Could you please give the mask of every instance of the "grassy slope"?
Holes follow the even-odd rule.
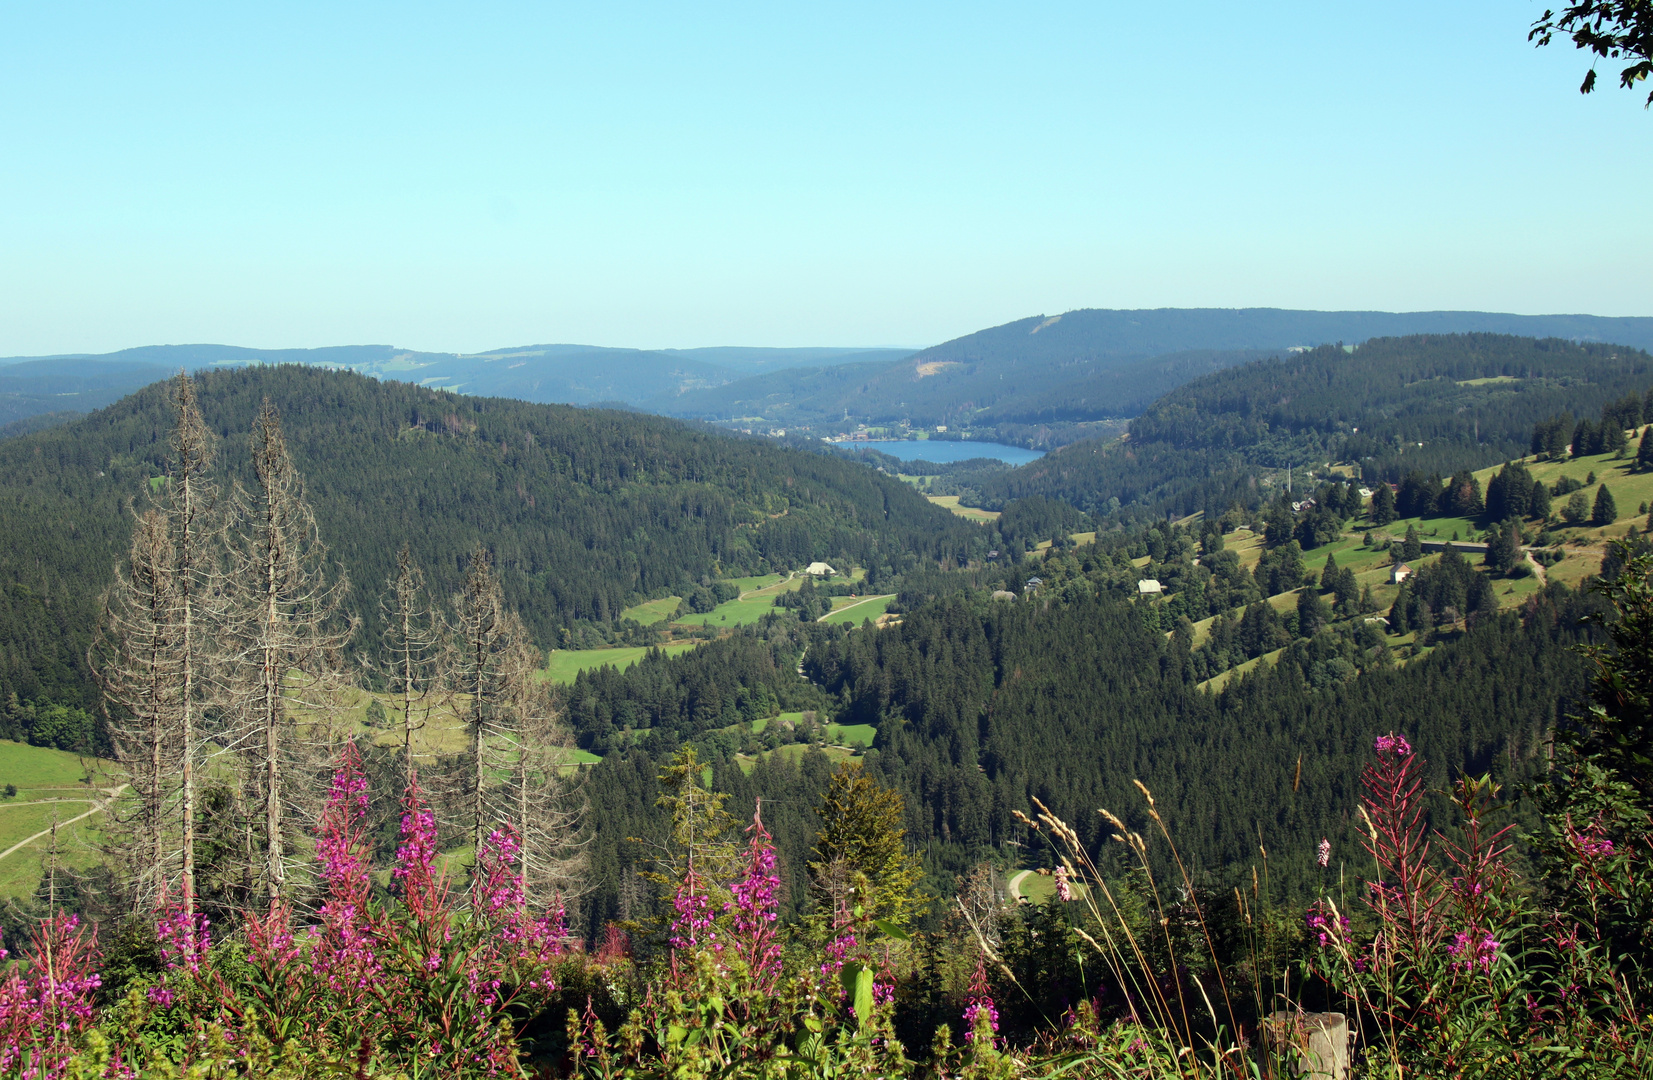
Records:
[[[541,678],[564,684],[572,683],[578,672],[608,664],[624,669],[633,665],[648,651],[647,647],[618,647],[590,650],[556,650],[551,653],[548,665],[538,673]],[[676,653],[696,646],[700,642],[687,641],[669,643],[659,647],[668,653]]]
[[[1552,543],[1563,545],[1567,558],[1547,570],[1547,578],[1576,588],[1600,569],[1605,542],[1629,534],[1646,524],[1646,515],[1637,511],[1642,502],[1653,503],[1653,473],[1631,474],[1632,455],[1619,459],[1605,454],[1553,462],[1522,461],[1534,477],[1552,486],[1562,475],[1583,481],[1593,472],[1597,482],[1581,489],[1592,507],[1599,487],[1605,483],[1611,491],[1619,513],[1615,523],[1605,526],[1562,527],[1551,530]],[[1380,612],[1392,605],[1399,588],[1388,583],[1390,558],[1385,547],[1364,548],[1363,538],[1369,524],[1358,517],[1341,540],[1304,553],[1305,567],[1317,573],[1324,569],[1327,557],[1335,555],[1339,566],[1354,570],[1361,586],[1370,585]],[[1398,540],[1410,526],[1415,526],[1423,538],[1450,540],[1454,535],[1466,542],[1480,540],[1480,526],[1467,518],[1403,518],[1375,532]],[[1494,589],[1501,606],[1514,606],[1539,589],[1537,577],[1495,580]],[[1262,553],[1262,538],[1242,529],[1231,536],[1226,548],[1238,552],[1243,564],[1254,568]],[[1278,658],[1278,651],[1246,662],[1204,684],[1217,691],[1234,675]],[[1286,593],[1270,598],[1270,604],[1283,611],[1296,606],[1296,594]],[[1195,647],[1205,642],[1214,616],[1195,624]],[[1483,491],[1502,465],[1476,472]],[[1409,644],[1412,635],[1389,638],[1391,646]],[[1566,497],[1554,498],[1552,511],[1558,515]],[[1416,566],[1428,565],[1440,556],[1427,554]],[[1479,563],[1479,554],[1469,554],[1470,561]]]
[[[968,520],[983,523],[995,521],[1001,514],[997,511],[988,511],[959,505],[959,496],[954,495],[946,496],[927,496],[928,500],[933,504],[944,507],[959,516]]]
[[[621,618],[632,619],[645,626],[649,626],[666,620],[676,611],[683,598],[673,596],[646,602],[624,610]]]
[[[66,821],[85,812],[103,797],[100,788],[112,787],[122,782],[112,772],[113,764],[47,748],[0,740],[0,788],[9,783],[17,785],[18,795],[0,801],[0,852],[51,826],[53,820]],[[0,860],[0,900],[23,897],[32,892],[40,879],[50,844],[49,838],[42,838]],[[59,863],[74,869],[97,863],[100,814],[60,829],[58,840]]]

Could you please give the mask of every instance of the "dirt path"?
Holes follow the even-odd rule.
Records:
[[[836,615],[867,603],[882,599],[885,599],[895,594],[882,594],[859,599],[855,603],[830,611],[826,614],[818,618],[817,621],[821,622],[832,616]]]
[[[741,593],[738,599],[743,600],[764,595],[773,591],[781,591],[793,580],[797,572],[789,572],[786,579],[771,585]]]
[[[1008,890],[1013,900],[1021,895],[1020,889],[1022,883],[1032,871],[1030,870],[1023,870],[1012,875],[1007,883]]]
[[[107,798],[95,804],[92,808],[72,818],[58,822],[56,827],[60,828],[72,824],[92,815],[104,811],[128,785],[124,784],[109,791]],[[29,837],[0,852],[0,861],[39,839],[49,836],[53,829],[48,828]],[[49,802],[83,802],[95,800],[57,800],[53,799],[12,805],[38,805]]]
[[[1527,551],[1525,555],[1526,560],[1533,570],[1539,583],[1540,588],[1546,587],[1547,579],[1546,568],[1534,558],[1531,552]]]

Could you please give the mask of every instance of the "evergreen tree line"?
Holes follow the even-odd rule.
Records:
[[[1364,480],[1398,482],[1412,471],[1448,475],[1523,456],[1535,425],[1562,413],[1604,410],[1616,421],[1629,418],[1627,403],[1633,396],[1641,412],[1653,373],[1653,357],[1631,348],[1483,334],[1372,339],[1349,353],[1335,345],[1214,372],[1167,393],[1132,423],[1125,442],[1078,442],[1017,470],[980,480],[981,505],[996,509],[1031,494],[1061,499],[1091,514],[1123,513],[1140,521],[1205,511],[1211,517],[1235,503],[1253,508],[1263,499],[1256,482],[1262,471],[1336,460],[1359,463]]]
[[[612,628],[627,605],[666,595],[690,596],[719,578],[796,567],[820,558],[888,576],[923,563],[983,557],[991,540],[980,528],[929,504],[908,486],[843,459],[699,432],[658,417],[461,396],[310,367],[276,366],[209,372],[197,380],[203,422],[218,444],[217,470],[224,483],[254,487],[253,421],[265,396],[280,408],[287,452],[307,483],[307,498],[334,557],[352,582],[378,583],[393,575],[402,544],[407,543],[437,597],[459,590],[475,543],[485,542],[506,598],[540,649],[578,644],[592,627]],[[99,605],[147,487],[163,483],[173,416],[165,387],[158,384],[65,427],[0,442],[0,699],[94,710],[98,696],[86,661]],[[364,628],[357,642],[377,639],[383,624],[376,604],[353,607]]]

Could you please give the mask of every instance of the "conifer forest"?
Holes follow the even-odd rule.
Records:
[[[1310,16],[1205,4],[1165,15],[1145,6],[791,7],[508,5],[149,10],[38,5],[0,22],[6,150],[0,376],[0,1080],[1649,1080],[1653,1065],[1653,319],[1645,311],[1647,149],[1606,127],[1653,73],[1653,4],[1588,0],[1488,29],[1463,5],[1319,5]],[[1032,312],[1065,296],[1114,306]]]

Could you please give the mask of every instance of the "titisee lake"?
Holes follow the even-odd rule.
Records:
[[[836,445],[851,451],[863,448],[871,448],[906,461],[924,460],[940,464],[952,463],[975,458],[993,458],[1015,466],[1025,465],[1044,456],[1044,452],[985,441],[902,440],[841,443]]]

